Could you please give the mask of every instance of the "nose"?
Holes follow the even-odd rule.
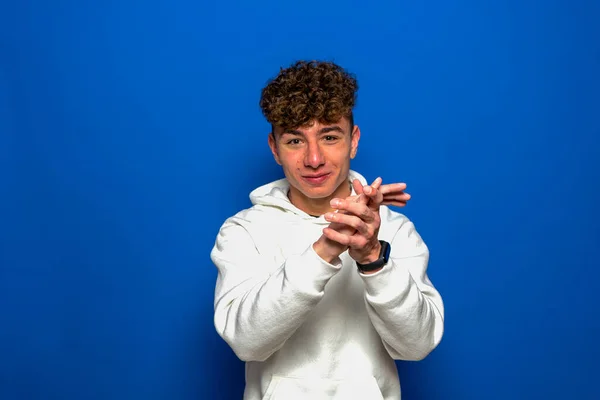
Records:
[[[306,152],[305,156],[304,163],[306,167],[310,167],[316,169],[324,164],[324,158],[323,153],[317,143],[309,143]]]

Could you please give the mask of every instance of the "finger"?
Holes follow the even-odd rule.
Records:
[[[356,229],[344,224],[335,222],[333,222],[329,224],[329,228],[333,229],[341,233],[349,235],[354,235],[352,234],[356,233]]]
[[[367,196],[369,196],[370,200],[368,203],[368,206],[371,210],[376,211],[378,210],[384,198],[383,193],[379,190],[373,189],[369,187],[364,187],[364,191]]]
[[[327,227],[323,229],[323,234],[329,239],[345,246],[349,246],[357,248],[363,247],[367,242],[366,238],[362,236],[351,236],[340,233],[333,229]]]
[[[359,195],[363,193],[363,187],[359,180],[358,179],[354,179],[352,182],[353,187],[355,192]]]
[[[390,184],[382,185],[380,190],[381,190],[384,195],[390,193],[395,193],[404,191],[407,187],[408,186],[404,183],[393,183],[395,184]]]
[[[361,202],[364,204],[368,204],[373,199],[379,188],[383,180],[379,177],[377,177],[370,186],[365,186],[362,188],[363,192],[363,196],[365,196],[365,200]]]
[[[398,207],[405,207],[407,203],[408,202],[402,201],[383,201],[382,204],[388,206],[390,205]]]
[[[382,179],[383,178],[379,177],[374,180],[374,181],[371,185],[371,187],[375,189],[379,189],[382,183]]]
[[[366,204],[366,200],[365,202],[364,199],[369,199],[363,194],[355,196],[350,196],[345,199],[345,200],[350,202],[361,203]],[[343,212],[345,211],[336,209],[332,212],[337,213],[345,213]]]
[[[348,226],[352,228],[358,232],[363,235],[367,235],[369,231],[368,227],[363,220],[354,215],[342,213],[326,213],[324,216],[327,221],[337,224],[343,224]]]
[[[363,192],[363,186],[361,183],[358,179],[353,179],[352,183],[354,190],[357,194],[362,194]],[[378,176],[373,182],[370,186],[371,186],[376,189],[379,188],[382,182],[382,178]]]
[[[358,179],[354,179],[352,182],[353,187],[355,192],[359,195],[365,194],[364,193],[364,189],[366,186],[364,187]],[[382,182],[382,177],[377,177],[370,186],[375,189],[379,188]],[[361,197],[361,201],[366,204],[367,200],[369,199]]]
[[[364,188],[368,186],[363,187],[361,183],[358,179],[353,179],[352,184],[354,191],[358,194],[355,196],[349,196],[346,200],[355,202],[359,203],[368,204],[369,198],[364,193]],[[382,178],[378,177],[373,182],[370,186],[376,189],[379,188],[382,182]]]
[[[371,193],[373,193],[379,189],[380,189],[382,183],[382,179],[381,177],[377,177],[370,186],[366,186],[362,188],[364,194],[365,192],[365,190],[367,190]]]
[[[405,207],[408,201],[411,199],[411,195],[407,193],[403,192],[400,192],[402,193],[384,195],[384,198],[382,204],[386,205],[390,205],[400,207]]]
[[[367,196],[365,196],[364,191],[364,189],[362,185],[358,179],[354,179],[352,183],[353,186],[355,191],[358,195],[357,201],[355,202],[361,202],[359,203],[367,204],[368,200],[369,200]]]
[[[406,201],[410,200],[411,196],[410,194],[406,193],[402,193],[398,194],[392,194],[384,195],[384,201],[390,201],[394,200],[399,201]]]
[[[343,200],[338,199],[334,199],[329,203],[334,209],[343,211],[346,213],[352,214],[358,217],[362,220],[366,222],[372,222],[375,218],[373,211],[366,205],[362,203],[348,202]]]

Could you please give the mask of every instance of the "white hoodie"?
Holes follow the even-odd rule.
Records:
[[[326,263],[314,251],[312,245],[322,234],[322,229],[329,224],[324,218],[311,216],[292,205],[287,196],[289,182],[283,179],[258,188],[249,195],[253,206],[226,220],[219,231],[211,257],[218,270],[215,294],[215,328],[242,361],[246,361],[246,377],[245,400],[326,400],[336,399],[399,400],[401,396],[398,374],[394,360],[421,360],[435,348],[442,339],[444,311],[442,298],[427,276],[429,252],[414,226],[406,217],[384,206],[380,207],[381,225],[378,238],[392,244],[389,263],[381,270],[368,276],[359,272],[353,259],[345,251],[334,264]],[[350,170],[350,180],[357,178],[366,186],[366,180],[356,172]]]

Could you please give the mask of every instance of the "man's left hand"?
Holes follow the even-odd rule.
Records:
[[[324,215],[327,221],[346,225],[355,229],[353,234],[344,234],[330,227],[324,229],[325,236],[334,241],[344,245],[348,246],[349,255],[358,263],[365,264],[376,261],[379,256],[381,246],[378,240],[378,234],[381,221],[379,213],[379,208],[383,200],[383,193],[378,189],[374,189],[372,186],[368,185],[363,188],[362,193],[370,198],[367,204],[336,198],[331,200],[331,206],[341,212],[331,212]]]

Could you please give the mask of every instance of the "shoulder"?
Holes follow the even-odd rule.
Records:
[[[243,254],[245,255],[252,254],[256,251],[255,234],[255,227],[260,219],[260,207],[253,206],[249,208],[241,210],[235,214],[226,219],[219,228],[211,255],[214,260],[222,258],[234,258]]]
[[[225,232],[232,231],[247,231],[251,230],[253,226],[259,225],[267,221],[266,214],[260,205],[255,205],[253,206],[239,211],[225,219],[219,229],[219,235],[221,235]]]
[[[225,220],[219,228],[217,236],[217,241],[222,242],[226,241],[235,246],[235,242],[246,241],[250,240],[258,247],[263,247],[264,243],[274,242],[282,231],[289,231],[290,227],[294,225],[290,215],[279,208],[259,204],[239,211]]]

